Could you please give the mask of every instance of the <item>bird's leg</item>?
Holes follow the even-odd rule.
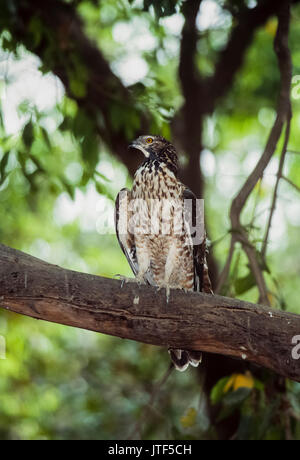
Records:
[[[124,283],[136,283],[136,278],[131,278],[118,274],[116,274],[115,277],[117,277],[121,282],[121,289],[124,285]]]
[[[147,257],[138,260],[139,264],[139,269],[137,274],[135,278],[130,278],[120,275],[114,275],[117,277],[122,281],[121,288],[123,287],[124,283],[136,283],[140,285],[142,284],[146,284],[145,279],[144,277],[148,269],[150,261]]]
[[[142,247],[142,248],[137,245],[136,252],[137,250],[138,271],[138,272],[135,279],[138,284],[146,284],[145,281],[145,275],[150,265],[150,259],[149,255],[148,250]]]
[[[146,284],[145,279],[144,281],[144,276],[139,274],[134,278],[130,278],[119,274],[116,274],[115,277],[119,278],[119,279],[121,282],[121,289],[124,285],[124,283],[136,283],[140,285],[142,284]]]
[[[164,280],[163,282],[158,284],[158,289],[159,291],[162,287],[166,289],[166,299],[167,303],[169,303],[170,295],[170,289],[173,288],[175,289],[179,287],[178,286],[174,286],[170,284],[170,279],[176,263],[176,258],[178,249],[175,243],[170,248],[167,257],[165,267],[165,273]]]
[[[167,303],[169,303],[170,295],[171,288],[172,289],[178,289],[180,288],[176,285],[173,285],[169,283],[170,282],[164,280],[163,282],[157,284],[157,291],[159,291],[162,289],[166,289],[166,297]]]
[[[170,290],[171,288],[168,284],[168,283],[163,282],[158,284],[157,291],[159,291],[164,288],[166,289],[166,300],[168,304],[169,302],[170,294]]]

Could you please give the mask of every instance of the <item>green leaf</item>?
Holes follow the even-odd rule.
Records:
[[[92,177],[92,175],[91,171],[85,170],[84,170],[81,180],[80,185],[82,186],[86,186],[89,181]]]
[[[114,132],[118,132],[123,126],[125,122],[125,116],[123,109],[119,104],[112,102],[109,107],[109,118]]]
[[[23,142],[25,146],[29,149],[30,149],[34,139],[34,129],[32,121],[30,120],[25,126],[23,130],[22,137]]]
[[[111,182],[111,180],[109,179],[101,173],[100,172],[96,170],[95,173],[96,175],[100,177],[100,178],[106,182]]]
[[[31,154],[29,154],[29,157],[33,163],[34,163],[37,168],[37,171],[42,173],[46,173],[46,171],[37,158]]]
[[[70,56],[69,68],[68,72],[69,80],[69,86],[72,93],[76,98],[82,98],[86,96],[87,88],[88,77],[88,73],[87,68],[76,53],[72,53]]]
[[[81,146],[83,159],[87,162],[89,167],[93,170],[94,170],[98,161],[99,150],[98,147],[98,139],[93,135],[86,135],[83,140]]]
[[[67,131],[72,129],[73,121],[72,117],[66,115],[61,123],[58,127],[61,131]]]
[[[86,95],[86,85],[85,81],[82,80],[72,76],[70,79],[69,84],[70,90],[75,97],[79,99],[82,98],[84,98]]]
[[[98,193],[105,196],[111,200],[114,201],[114,198],[110,191],[102,184],[98,182],[95,182],[95,186]]]
[[[10,153],[10,151],[9,151],[5,153],[4,154],[0,162],[0,184],[1,186],[6,178],[6,176],[5,172],[9,157]]]
[[[32,44],[33,48],[36,48],[40,43],[42,38],[43,32],[43,27],[40,18],[37,16],[33,16],[30,21],[28,27],[28,31],[32,36]]]
[[[236,391],[228,393],[225,395],[222,401],[222,408],[217,418],[218,422],[223,420],[229,417],[235,410],[241,406],[243,402],[247,399],[252,391],[252,389],[243,387],[239,387]]]
[[[47,131],[44,127],[40,126],[41,132],[45,142],[48,148],[51,149],[52,147],[50,139]]]
[[[236,293],[238,295],[240,295],[246,292],[256,285],[256,282],[252,272],[249,272],[245,277],[239,278],[236,280],[234,284]]]
[[[249,415],[242,415],[240,421],[238,429],[236,435],[236,439],[239,440],[248,440],[253,439],[256,432],[256,427],[258,422],[253,416]]]
[[[15,40],[11,38],[9,39],[5,37],[2,40],[2,48],[6,51],[11,52],[15,52],[16,50],[16,42]]]
[[[151,6],[153,6],[155,14],[157,18],[164,17],[172,15],[176,13],[176,10],[177,0],[163,0],[159,2],[151,0],[144,0],[144,4],[143,7],[144,11],[148,11]]]
[[[74,200],[75,195],[75,191],[74,187],[69,184],[64,178],[61,178],[61,182],[64,187],[72,200]]]
[[[84,110],[78,110],[73,122],[73,131],[75,136],[79,141],[83,139],[85,135],[86,136],[90,136],[93,132],[94,130],[94,126],[91,120],[88,116]]]
[[[275,396],[272,400],[266,407],[263,413],[263,416],[261,420],[260,419],[260,424],[258,428],[258,434],[257,438],[262,439],[269,428],[271,424],[272,419],[277,412],[278,414],[278,409],[280,405],[281,400],[279,396]]]
[[[219,380],[212,389],[210,394],[210,398],[211,402],[213,405],[217,404],[221,401],[224,396],[224,389],[227,383],[230,378],[230,376],[226,376],[228,377],[224,377]]]
[[[288,399],[291,406],[293,410],[296,415],[300,420],[300,404],[299,395],[294,394],[290,392],[288,394]]]
[[[236,390],[237,391],[230,392],[225,395],[223,399],[223,402],[225,406],[230,407],[239,405],[249,396],[253,389],[245,387],[241,387]]]
[[[197,412],[195,408],[190,408],[186,411],[185,415],[180,418],[180,422],[181,424],[184,428],[188,428],[193,427],[196,423]]]

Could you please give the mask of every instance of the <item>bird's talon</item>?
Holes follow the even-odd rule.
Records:
[[[170,291],[171,287],[167,283],[163,283],[157,286],[157,288],[156,292],[157,292],[164,288],[166,289],[166,302],[168,305],[170,298]]]
[[[119,274],[116,274],[115,277],[118,277],[121,282],[121,288],[123,288],[125,282],[126,283],[135,282],[137,281],[133,278],[129,278]]]
[[[123,287],[124,283],[135,283],[139,285],[139,286],[145,284],[146,284],[143,278],[135,277],[137,278],[129,278],[125,276],[118,274],[116,274],[115,277],[118,277],[121,282],[121,288]]]
[[[166,288],[166,303],[168,304],[169,303],[170,295],[170,290],[169,292]]]
[[[144,278],[136,278],[135,280],[139,286],[144,285],[146,284]]]

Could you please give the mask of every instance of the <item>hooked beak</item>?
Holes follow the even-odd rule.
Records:
[[[145,156],[147,158],[149,158],[150,154],[141,144],[134,142],[132,142],[128,147],[128,149],[132,149],[141,151]]]

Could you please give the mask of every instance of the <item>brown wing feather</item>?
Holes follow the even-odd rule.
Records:
[[[127,188],[123,188],[118,194],[115,203],[115,227],[118,240],[121,248],[126,257],[131,268],[135,276],[137,275],[138,271],[138,264],[136,254],[136,247],[134,241],[134,235],[128,231],[128,226],[131,215],[129,211],[129,207],[128,205],[130,198],[131,192]],[[121,217],[127,220],[121,223]],[[122,225],[126,225],[126,228],[121,228]]]
[[[126,257],[134,275],[136,276],[138,272],[139,268],[136,251],[136,247],[133,233],[129,232],[128,230],[130,227],[129,222],[133,215],[130,211],[129,203],[131,199],[131,192],[127,188],[123,188],[117,196],[115,203],[115,224],[116,234],[121,248]],[[154,285],[152,274],[150,270],[144,275],[145,282],[151,285]],[[122,219],[126,219],[123,222]]]
[[[194,268],[194,291],[203,292],[213,294],[207,266],[206,255],[208,251],[207,246],[206,236],[204,232],[203,241],[199,244],[194,244],[193,248]],[[197,202],[196,201],[197,199],[195,195],[190,189],[186,187],[183,192],[183,199],[187,200],[191,200],[193,206],[185,208],[185,220],[187,224],[188,228],[196,225]],[[190,236],[193,237],[193,234],[190,229]]]

